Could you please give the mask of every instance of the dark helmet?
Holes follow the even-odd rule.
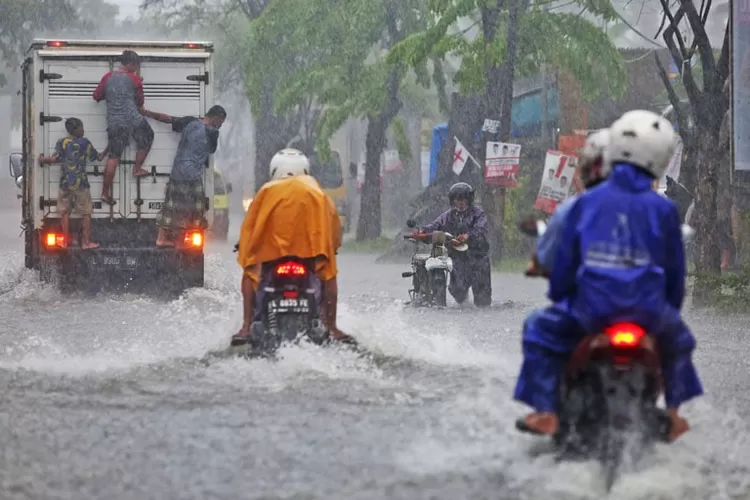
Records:
[[[456,183],[450,187],[448,194],[450,204],[452,205],[456,199],[462,198],[467,200],[469,206],[473,205],[474,201],[474,190],[470,184],[464,182]]]

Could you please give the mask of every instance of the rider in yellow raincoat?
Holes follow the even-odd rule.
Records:
[[[309,175],[310,166],[307,157],[298,150],[284,149],[276,154],[271,162],[271,180],[261,188],[249,207],[241,229],[237,261],[244,271],[242,283],[243,305],[243,323],[241,328],[232,338],[232,345],[242,345],[251,341],[251,322],[260,320],[259,306],[266,280],[270,278],[262,271],[264,263],[270,263],[289,256],[313,260],[317,278],[322,282],[321,318],[334,340],[354,340],[339,330],[336,321],[338,296],[336,254],[341,244],[341,227],[335,204],[322,190],[316,180]]]

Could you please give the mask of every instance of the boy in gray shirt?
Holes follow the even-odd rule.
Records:
[[[101,200],[114,205],[110,192],[119,160],[132,137],[137,147],[132,175],[136,177],[149,174],[142,167],[153,143],[154,131],[139,110],[144,104],[143,80],[137,74],[140,64],[140,59],[136,51],[124,50],[120,59],[121,67],[104,75],[93,94],[93,98],[97,103],[106,100],[107,108],[107,128],[109,157],[104,174]]]

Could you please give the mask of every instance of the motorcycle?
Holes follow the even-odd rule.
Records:
[[[585,337],[576,347],[567,364],[560,390],[559,430],[552,438],[558,460],[597,458],[604,465],[606,489],[610,490],[614,482],[627,445],[635,444],[634,450],[644,450],[657,441],[668,442],[670,419],[667,410],[657,407],[657,401],[663,390],[660,356],[654,338],[639,325],[628,323],[613,323],[598,334]],[[542,222],[527,221],[520,225],[522,232],[535,236],[543,233],[547,226]],[[524,274],[531,277],[546,277],[543,271],[532,264]],[[530,432],[524,422],[520,419],[515,425],[519,431]]]
[[[310,287],[310,273],[313,272],[306,261],[292,256],[278,261],[274,265],[271,282],[265,288],[262,306],[262,320],[253,322],[251,328],[254,352],[265,355],[271,355],[284,344],[295,344],[305,339],[319,346],[329,341],[329,333],[320,319],[320,306],[316,299],[315,289]]]
[[[670,430],[670,418],[665,410],[656,405],[663,388],[658,350],[654,339],[637,324],[616,323],[604,329],[602,333],[584,338],[575,349],[567,366],[561,389],[560,426],[553,439],[559,458],[598,458],[605,468],[607,491],[612,487],[627,445],[635,445],[634,450],[643,450],[658,441],[667,443]]]
[[[411,260],[412,271],[402,273],[402,278],[412,278],[412,288],[409,292],[411,304],[415,306],[430,306],[445,307],[447,303],[447,296],[448,278],[453,269],[453,262],[449,254],[446,242],[450,242],[454,250],[463,252],[468,249],[467,243],[461,243],[450,233],[439,231],[435,231],[431,233],[411,233],[403,238],[415,242],[415,250]],[[419,244],[429,241],[431,245],[430,253],[419,253]],[[406,222],[409,228],[417,227],[415,221],[411,220]]]

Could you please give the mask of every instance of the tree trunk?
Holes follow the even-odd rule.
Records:
[[[500,24],[500,11],[503,1],[499,0],[496,5],[483,7],[481,10],[482,28],[484,40],[484,62],[483,66],[485,86],[482,118],[494,120],[501,120],[503,111],[502,103],[504,83],[503,72],[498,60],[491,59],[490,55],[497,36],[497,31]],[[489,234],[490,251],[492,258],[497,259],[502,255],[503,240],[502,227],[502,218],[504,214],[504,189],[485,183],[482,178],[481,186],[477,186],[481,192],[481,204],[487,215],[490,229]],[[486,139],[499,139],[502,135],[502,130],[493,138],[483,133],[479,151],[479,160],[483,165],[486,160]],[[512,81],[510,84],[512,93]]]
[[[378,238],[381,234],[382,228],[381,199],[381,157],[386,145],[386,136],[387,124],[381,115],[368,117],[368,124],[366,136],[366,154],[365,177],[362,189],[360,217],[359,217],[356,235],[356,241]]]
[[[721,252],[718,235],[717,198],[718,170],[716,161],[719,156],[716,146],[718,142],[718,132],[715,127],[703,126],[699,123],[693,137],[696,142],[696,148],[697,184],[695,194],[695,221],[696,237],[695,264],[697,275],[693,296],[695,305],[708,305],[720,286],[716,277],[720,275]]]
[[[269,179],[269,168],[271,159],[280,150],[285,148],[288,142],[298,134],[300,129],[299,116],[293,112],[288,116],[277,117],[273,113],[273,89],[270,85],[264,93],[262,109],[259,110],[255,128],[255,140],[256,148],[254,173],[255,177],[255,187],[256,193]],[[297,145],[298,148],[304,148],[304,145]]]

